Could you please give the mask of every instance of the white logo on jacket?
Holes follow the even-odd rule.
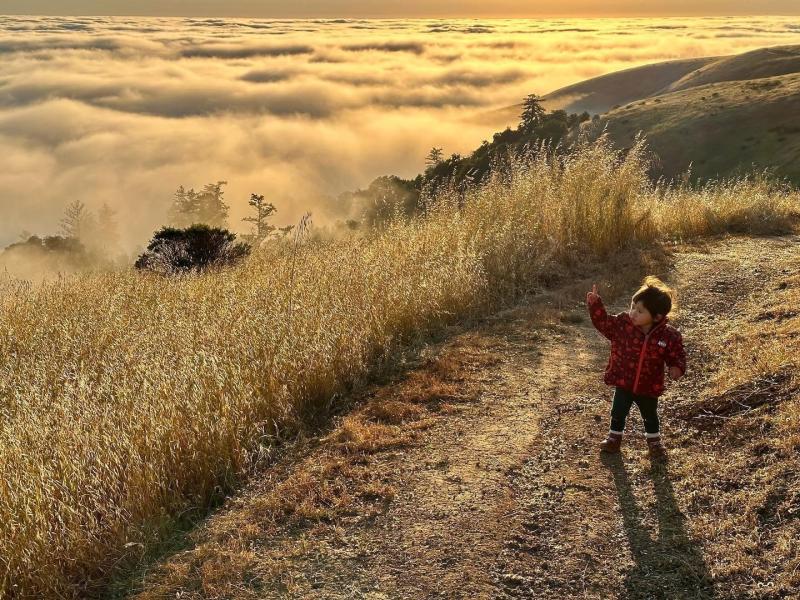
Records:
[[[666,347],[667,346],[667,342],[663,340],[659,340],[661,341],[658,341],[658,346],[662,347]]]

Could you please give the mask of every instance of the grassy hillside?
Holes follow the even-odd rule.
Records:
[[[680,78],[653,95],[678,91],[709,84],[722,82],[751,80],[790,74],[800,72],[800,46],[783,46],[760,49],[738,55],[718,58],[713,60]],[[643,95],[638,99],[647,97]]]
[[[615,106],[629,103],[660,92],[665,88],[698,69],[716,61],[716,56],[668,61],[631,68],[590,79],[554,91],[543,96],[542,105],[549,110],[564,110],[571,113],[581,113],[585,111],[594,114],[606,112]],[[510,125],[517,123],[523,108],[522,103],[500,109],[483,116],[484,120],[489,123],[505,122]]]
[[[601,114],[623,105],[668,93],[714,83],[749,80],[790,74],[800,72],[800,46],[778,46],[755,50],[738,55],[717,57],[705,57],[666,61],[622,70],[586,80],[553,91],[543,96],[543,106],[550,110],[563,110],[576,113],[587,111],[593,114]],[[522,103],[495,111],[494,115],[506,117],[509,123],[515,122],[522,110]]]
[[[712,57],[668,61],[619,71],[571,85],[548,94],[544,98],[544,104],[549,110],[560,109],[578,113],[587,111],[593,114],[603,113],[618,105],[622,105],[657,94],[665,88],[707,66],[714,63],[719,59]]]
[[[724,177],[752,170],[773,169],[776,175],[788,178],[796,184],[800,184],[800,89],[800,73],[758,79],[707,84],[653,97],[615,109],[589,124],[584,130],[595,136],[606,128],[615,144],[621,148],[630,147],[637,133],[642,132],[648,140],[648,145],[660,159],[656,174],[672,177],[681,174],[691,165],[693,176],[704,178]]]
[[[545,96],[543,103],[549,109],[564,109],[577,112],[585,110],[601,117],[581,126],[581,131],[595,137],[607,129],[614,144],[620,148],[630,148],[639,131],[645,136],[659,163],[653,175],[672,177],[683,174],[691,165],[693,178],[727,177],[768,168],[796,184],[800,184],[800,90],[800,46],[780,46],[760,49],[738,55],[662,62],[604,75],[557,90]],[[521,109],[521,105],[496,111],[510,122],[518,119]]]
[[[541,154],[532,163],[518,164],[462,196],[442,189],[426,215],[358,236],[332,241],[309,241],[298,248],[282,241],[260,250],[239,267],[215,273],[171,279],[129,271],[79,276],[36,287],[0,280],[0,395],[3,399],[0,426],[0,522],[0,595],[27,598],[100,596],[104,580],[126,561],[134,559],[162,535],[179,515],[200,514],[270,454],[271,443],[294,432],[305,419],[328,411],[341,395],[391,358],[393,349],[458,318],[489,312],[562,275],[565,266],[590,256],[608,257],[631,245],[652,246],[660,240],[736,229],[785,228],[800,211],[800,198],[757,182],[701,189],[656,187],[647,179],[640,146],[623,156],[600,143],[579,148],[567,158]]]

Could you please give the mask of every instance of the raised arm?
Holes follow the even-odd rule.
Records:
[[[592,322],[596,329],[603,335],[610,340],[612,339],[615,327],[615,322],[617,317],[608,315],[601,299],[597,292],[597,287],[595,283],[592,289],[587,295],[587,305]]]

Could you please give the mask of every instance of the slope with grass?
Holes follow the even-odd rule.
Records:
[[[793,598],[800,589],[800,318],[800,235],[771,238],[723,238],[695,245],[621,254],[609,264],[589,263],[569,273],[569,282],[478,323],[450,329],[444,341],[430,347],[421,361],[386,384],[369,389],[321,435],[307,439],[183,542],[184,549],[126,583],[138,600],[162,598],[468,598],[717,599],[721,600]],[[584,293],[597,281],[610,310],[624,309],[630,292],[645,273],[657,273],[676,288],[681,305],[673,321],[684,333],[690,361],[687,377],[671,386],[661,401],[662,426],[670,453],[666,465],[648,461],[640,416],[632,411],[621,455],[599,456],[595,445],[607,433],[610,390],[601,381],[609,345],[587,321]]]
[[[658,94],[674,83],[717,61],[717,56],[660,62],[615,72],[561,88],[546,95],[543,100],[546,107],[553,109],[562,109],[571,112],[581,112],[586,111],[592,114],[604,113],[615,106],[622,105]]]
[[[701,57],[703,58],[682,59],[650,64],[610,73],[573,84],[548,93],[542,99],[543,106],[549,110],[564,110],[570,113],[581,113],[585,111],[594,114],[604,113],[615,106],[629,103],[658,93],[690,73],[716,61],[718,57]],[[497,123],[517,124],[524,105],[520,104],[499,109],[484,116],[486,122]]]
[[[646,137],[649,147],[658,158],[655,174],[673,178],[691,167],[692,176],[707,179],[733,176],[769,168],[778,177],[788,178],[796,185],[800,185],[800,92],[800,73],[758,79],[707,84],[657,96],[613,110],[591,123],[584,131],[594,136],[605,129],[617,147],[629,148],[640,133]]]
[[[710,84],[733,81],[744,81],[791,74],[800,72],[800,45],[767,47],[735,55],[716,57],[703,57],[665,61],[622,70],[585,80],[550,92],[542,97],[543,105],[550,110],[560,109],[577,113],[586,111],[592,114],[602,114],[620,106],[665,94]],[[495,116],[505,118],[509,124],[518,119],[523,107],[519,104],[494,111]]]
[[[585,110],[601,116],[572,132],[571,139],[576,139],[581,133],[596,137],[606,130],[617,148],[630,148],[637,134],[643,134],[659,162],[651,174],[669,178],[683,175],[690,168],[693,177],[705,179],[734,176],[769,168],[779,177],[788,179],[795,185],[800,185],[800,69],[800,46],[777,46],[747,52],[739,55],[670,61],[624,70],[584,81],[552,92],[543,97],[543,105],[550,109],[564,109],[577,112]],[[496,112],[510,123],[517,121],[523,107],[519,105]]]
[[[709,84],[736,81],[746,81],[800,73],[800,46],[775,46],[756,50],[737,55],[716,58],[671,83],[652,95],[684,90]],[[639,99],[647,97],[643,95]]]
[[[391,222],[383,229],[338,240],[312,240],[295,246],[278,240],[235,268],[174,279],[128,271],[79,276],[35,286],[0,279],[0,471],[0,593],[22,598],[102,596],[109,579],[128,564],[149,554],[188,518],[199,519],[268,462],[282,440],[291,439],[310,422],[340,408],[350,392],[399,359],[397,353],[452,324],[489,313],[564,279],[587,255],[609,261],[632,248],[650,252],[665,241],[733,230],[784,231],[800,215],[800,196],[759,182],[737,182],[705,188],[656,186],[647,178],[640,145],[622,156],[603,141],[578,147],[568,156],[541,153],[529,162],[517,162],[478,187],[440,193],[423,217]],[[302,496],[291,496],[293,483],[262,500],[266,518],[275,507],[289,514],[324,517],[325,511]],[[383,446],[391,427],[372,429],[350,422],[337,447],[344,453]],[[339,483],[317,488],[311,476],[302,487],[334,508],[342,502]],[[371,486],[366,498],[383,498],[388,486],[355,468]],[[460,370],[441,388],[445,400],[461,375]],[[332,469],[350,469],[342,456]]]

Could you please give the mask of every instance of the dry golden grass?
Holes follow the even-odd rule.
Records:
[[[423,219],[399,222],[365,237],[265,248],[234,270],[173,279],[126,272],[82,276],[32,287],[7,282],[0,291],[0,470],[0,593],[19,597],[84,596],[93,593],[117,563],[152,542],[175,514],[207,505],[231,488],[266,451],[275,437],[289,434],[305,417],[325,409],[401,343],[466,315],[484,313],[558,275],[561,264],[590,255],[607,256],[630,244],[650,244],[662,238],[710,233],[742,222],[739,215],[755,211],[760,223],[783,224],[798,208],[798,196],[743,182],[710,190],[664,190],[649,184],[641,146],[623,157],[611,151],[602,139],[562,162],[544,155],[530,163],[518,163],[463,198],[443,192]],[[388,437],[354,425],[346,443],[361,448]]]
[[[701,236],[725,233],[773,234],[787,231],[798,216],[798,194],[761,174],[751,177],[709,182],[701,185],[658,186],[653,210],[658,228],[662,236],[674,239],[687,239]]]
[[[674,408],[674,415],[684,420],[680,434],[686,447],[693,448],[678,473],[686,491],[687,509],[697,531],[703,533],[705,561],[716,566],[712,574],[718,584],[719,597],[795,598],[800,584],[800,389],[800,255],[791,246],[782,253],[775,252],[767,268],[747,266],[748,257],[741,256],[742,272],[719,273],[704,285],[713,291],[702,296],[699,308],[706,314],[716,314],[720,317],[706,323],[700,318],[693,335],[694,352],[699,364],[685,398]],[[738,280],[750,277],[748,285],[741,285]]]
[[[136,581],[136,599],[143,600],[172,597],[203,598],[210,597],[259,598],[262,585],[269,581],[287,594],[302,595],[302,588],[295,580],[295,562],[323,552],[319,539],[328,534],[335,539],[343,534],[342,521],[349,518],[369,518],[381,513],[397,492],[385,472],[375,466],[371,455],[385,451],[408,450],[421,443],[417,431],[429,428],[439,416],[448,414],[477,400],[478,388],[475,381],[465,381],[465,367],[480,373],[495,366],[500,360],[490,349],[477,347],[481,339],[469,337],[449,342],[431,358],[390,385],[378,385],[359,393],[358,406],[336,421],[327,435],[317,438],[304,438],[305,444],[297,444],[243,493],[237,495],[230,505],[192,534],[193,548],[160,564],[142,581]],[[448,403],[442,403],[442,389],[450,394]],[[295,540],[284,537],[289,530],[299,537]]]

